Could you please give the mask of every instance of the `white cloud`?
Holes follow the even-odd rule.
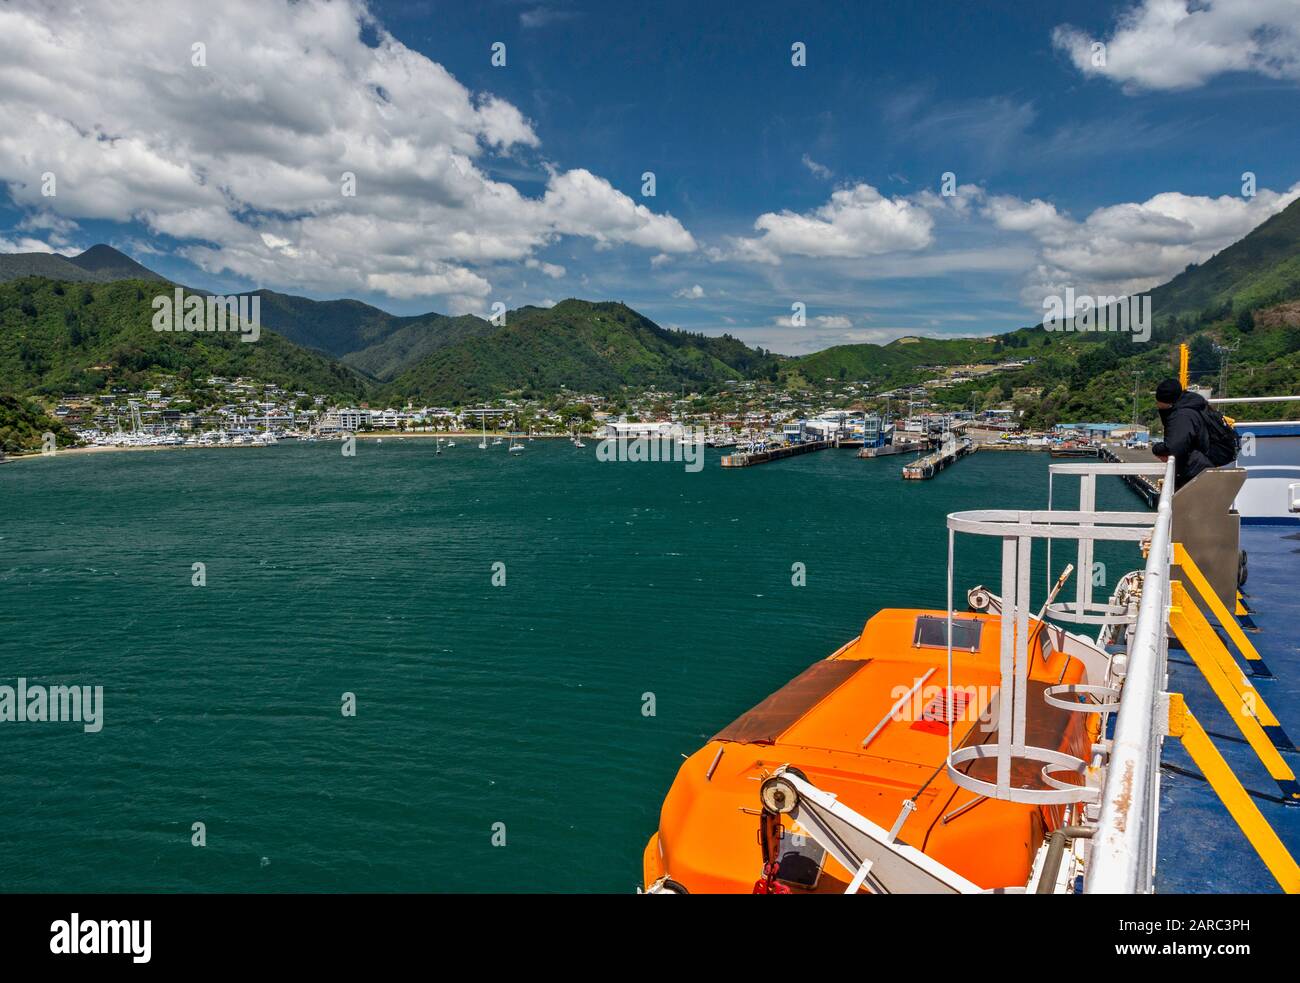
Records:
[[[1006,231],[1027,232],[1042,238],[1064,232],[1073,226],[1070,220],[1059,214],[1055,206],[1036,198],[1027,202],[1009,194],[990,198],[984,209],[985,216],[991,219],[998,228]]]
[[[538,6],[521,12],[519,19],[521,27],[528,29],[542,28],[551,24],[568,20],[577,16],[575,12],[551,7]]]
[[[820,179],[827,180],[834,176],[831,169],[815,161],[807,153],[803,153],[801,160],[802,164],[816,177]]]
[[[731,239],[732,251],[727,257],[769,264],[779,263],[783,255],[795,255],[823,258],[860,258],[892,252],[921,250],[932,242],[933,220],[924,208],[903,197],[886,198],[869,184],[859,184],[834,191],[828,202],[810,213],[798,214],[788,211],[761,214],[754,224],[762,236]]]
[[[531,153],[541,142],[527,119],[509,101],[467,89],[442,67],[388,34],[359,0],[234,0],[216,6],[206,0],[176,0],[160,7],[95,0],[71,6],[38,0],[0,4],[0,176],[18,207],[56,214],[64,222],[87,219],[134,221],[182,241],[181,253],[210,273],[230,272],[261,284],[319,291],[378,290],[400,298],[437,292],[463,306],[486,295],[494,265],[525,262],[562,235],[589,238],[602,247],[637,245],[663,254],[693,251],[696,241],[675,218],[652,212],[587,170],[550,170],[542,197],[525,197],[509,184],[489,178],[484,162],[493,156]],[[39,176],[49,170],[58,178],[57,197],[41,197]],[[205,43],[207,67],[191,65],[191,44]],[[345,171],[356,176],[356,197],[340,194]],[[539,264],[546,276],[564,275],[560,266]]]
[[[813,322],[817,327],[829,329],[848,329],[852,327],[853,323],[851,319],[845,316],[839,315],[819,315],[812,318]]]
[[[608,182],[584,169],[575,169],[561,174],[553,173],[541,204],[554,230],[561,233],[590,237],[601,243],[627,243],[666,252],[691,252],[697,247],[694,239],[676,219],[666,215],[660,216],[613,188]]]
[[[1104,40],[1104,63],[1094,54],[1093,44],[1100,40],[1071,25],[1059,25],[1053,32],[1053,42],[1083,74],[1111,78],[1130,91],[1187,89],[1201,85],[1210,79],[1226,72],[1251,72],[1277,79],[1300,80],[1300,9],[1295,0],[1145,0],[1121,15],[1110,38]]]
[[[566,269],[563,265],[549,263],[538,260],[535,258],[531,257],[526,260],[524,264],[526,268],[537,269],[545,275],[553,279],[563,278],[566,274]]]
[[[705,292],[700,284],[694,284],[693,286],[680,289],[674,293],[674,297],[682,299],[700,299],[705,296]]]
[[[55,249],[43,240],[29,237],[21,237],[13,240],[0,236],[0,254],[33,253],[45,253],[50,254],[57,253]]]
[[[1191,263],[1203,263],[1300,197],[1300,182],[1284,193],[1261,189],[1254,198],[1195,196],[1166,191],[1140,203],[1123,203],[1096,209],[1080,223],[1060,213],[1054,206],[1038,199],[1026,202],[1007,195],[991,198],[984,212],[999,228],[1030,234],[1039,241],[1039,258],[1021,295],[1026,304],[1038,310],[1043,297],[1072,285],[1078,293],[1125,295],[1143,292],[1173,277]]]
[[[952,213],[959,218],[968,218],[973,207],[982,203],[988,198],[984,188],[973,184],[963,184],[956,187],[954,195],[944,195],[925,188],[908,196],[908,200],[934,214]]]
[[[368,288],[400,298],[410,298],[428,295],[447,295],[462,298],[479,298],[487,296],[491,290],[490,283],[469,271],[448,266],[439,272],[414,274],[373,273],[368,275],[366,282]]]

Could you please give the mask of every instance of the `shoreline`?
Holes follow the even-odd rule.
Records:
[[[54,454],[46,455],[39,451],[22,454],[7,454],[2,464],[10,464],[22,461],[48,457],[55,458],[70,455],[83,455],[120,452],[149,452],[210,449],[226,450],[240,448],[252,448],[266,445],[229,445],[225,446],[211,445],[207,447],[187,447],[182,445],[138,446],[113,446],[94,445],[81,447],[57,448]]]
[[[483,431],[470,431],[438,432],[365,431],[355,434],[357,439],[391,438],[396,439],[429,439],[444,438],[462,439],[483,438]],[[571,434],[548,434],[516,435],[520,440],[537,439],[571,439]],[[512,431],[487,431],[485,435],[489,438],[499,437],[506,439],[511,437]]]
[[[146,446],[129,446],[97,445],[63,448],[57,448],[54,454],[46,455],[39,451],[7,454],[1,463],[5,465],[27,460],[70,455],[81,455],[126,452],[146,452],[203,450],[265,449],[268,445],[248,444],[212,445],[202,446],[172,445]],[[387,438],[396,440],[449,438],[456,439],[482,439],[482,431],[441,433],[427,432],[404,433],[396,431],[367,431],[353,435],[359,440],[378,440]],[[569,434],[533,434],[533,439],[570,439]],[[487,431],[487,437],[509,439],[510,432]],[[338,437],[328,437],[316,441],[327,443],[338,442]],[[304,439],[282,441],[287,444],[308,443]],[[526,435],[522,440],[527,441]]]

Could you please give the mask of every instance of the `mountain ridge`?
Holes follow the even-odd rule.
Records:
[[[401,317],[355,299],[319,301],[260,288],[263,328],[277,337],[278,356],[352,391],[384,400],[417,400],[441,403],[479,401],[507,393],[616,392],[625,387],[678,389],[716,386],[737,379],[762,379],[813,388],[827,380],[869,380],[876,389],[911,384],[933,375],[932,368],[1031,357],[1068,377],[1081,362],[1104,374],[1112,362],[1162,350],[1178,338],[1225,339],[1225,324],[1237,320],[1246,334],[1255,314],[1300,297],[1300,201],[1295,202],[1202,264],[1193,265],[1151,291],[1156,328],[1149,351],[1136,347],[1131,336],[1102,332],[1046,331],[1038,324],[976,338],[906,337],[884,344],[841,345],[800,356],[776,355],[727,335],[712,336],[664,328],[621,302],[568,299],[548,308],[528,305],[506,313],[503,324],[470,315],[421,314]],[[102,243],[73,258],[31,253],[0,256],[0,286],[26,282],[131,283],[120,276],[134,273],[137,293],[169,281]],[[11,373],[0,384],[33,386],[31,374]],[[151,343],[144,348],[166,361],[166,350]],[[7,295],[11,303],[22,303],[21,290]],[[1265,331],[1274,330],[1269,314],[1260,321]],[[1076,377],[1077,387],[1086,387],[1089,378]]]

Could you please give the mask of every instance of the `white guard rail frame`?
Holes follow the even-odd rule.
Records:
[[[1159,813],[1159,772],[1162,743],[1167,730],[1167,619],[1169,600],[1169,569],[1172,557],[1171,533],[1174,461],[1167,463],[1145,568],[1141,598],[1132,636],[1098,817],[1084,889],[1087,894],[1146,894],[1153,890]]]

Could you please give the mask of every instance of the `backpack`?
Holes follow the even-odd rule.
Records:
[[[1204,425],[1202,439],[1204,446],[1204,452],[1214,467],[1219,467],[1233,462],[1238,456],[1241,445],[1241,437],[1216,408],[1207,405],[1201,414]]]

